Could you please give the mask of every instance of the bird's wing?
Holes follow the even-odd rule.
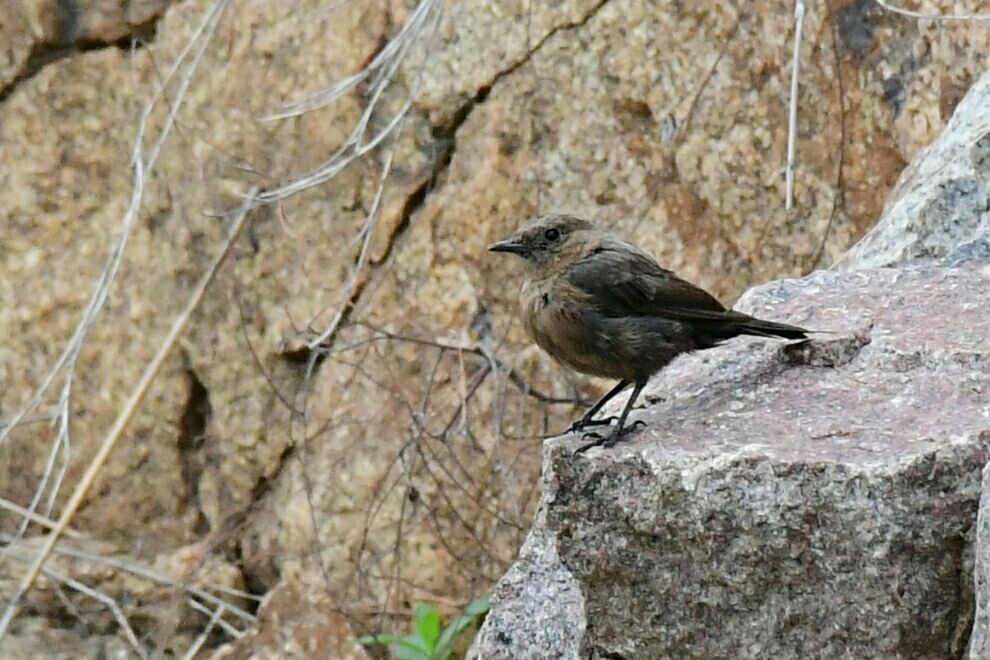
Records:
[[[588,294],[592,303],[606,316],[616,317],[656,315],[686,321],[729,320],[740,314],[728,310],[716,299],[705,291],[678,277],[674,273],[659,266],[652,257],[631,245],[617,242],[603,244],[570,266],[564,274],[568,282]]]

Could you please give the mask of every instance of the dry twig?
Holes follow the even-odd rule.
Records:
[[[804,0],[795,0],[795,30],[792,67],[788,129],[787,159],[785,174],[785,209],[790,210],[793,205],[796,145],[797,137],[797,124],[800,59],[800,52],[805,12]]]
[[[877,4],[889,11],[912,18],[939,21],[990,21],[990,14],[926,14],[916,11],[906,9],[892,4],[886,0],[876,0]]]

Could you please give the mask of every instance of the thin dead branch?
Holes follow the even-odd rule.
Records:
[[[95,286],[94,291],[68,343],[31,398],[0,432],[0,450],[4,447],[12,431],[35,410],[59,375],[65,373],[55,417],[59,423],[59,430],[41,481],[27,511],[34,515],[45,490],[49,490],[48,502],[53,505],[67,465],[71,444],[69,434],[71,386],[78,356],[108,297],[110,289],[117,276],[129,235],[140,213],[147,180],[175,123],[176,114],[221,15],[229,0],[218,0],[199,25],[145,105],[138,122],[138,128],[132,151],[132,188],[130,202],[124,214],[121,230]],[[144,139],[152,112],[164,96],[167,84],[180,73],[184,64],[186,68],[178,78],[175,102],[171,103],[162,130],[145,155]],[[23,591],[14,595],[0,621],[0,640],[4,636]],[[63,459],[50,489],[48,484],[55,466],[54,457],[60,447]],[[17,537],[22,537],[29,523],[29,516],[25,516]],[[28,571],[36,576],[41,565]]]
[[[877,4],[888,11],[912,18],[939,21],[970,21],[981,22],[990,21],[990,14],[939,14],[935,13],[927,14],[920,12],[903,8],[892,4],[886,0],[876,0]]]
[[[61,572],[46,566],[42,569],[47,578],[57,583],[65,585],[101,603],[109,610],[124,634],[125,638],[138,656],[143,660],[148,657],[147,653],[144,648],[139,642],[123,611],[114,599],[100,591],[89,586]],[[30,563],[32,558],[7,546],[0,546],[0,554],[25,563]]]
[[[800,52],[805,12],[804,0],[795,0],[795,32],[792,65],[788,127],[787,159],[785,173],[785,209],[790,210],[793,206],[795,165],[797,132],[798,97],[800,70]]]
[[[248,207],[253,198],[253,191],[246,196],[248,201],[233,218],[227,237],[191,295],[185,307],[173,324],[171,329],[154,357],[148,365],[138,383],[76,487],[64,508],[56,527],[46,538],[45,543],[21,581],[0,622],[0,640],[2,638],[16,612],[20,600],[37,578],[61,534],[68,526],[137,408],[143,400],[152,382],[186,326],[192,314],[200,304],[206,291],[229,252],[230,248],[240,233],[248,214]],[[203,49],[209,40],[205,39]]]

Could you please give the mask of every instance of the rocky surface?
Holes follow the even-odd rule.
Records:
[[[950,268],[935,266],[838,274],[827,272],[757,288],[742,299],[740,309],[826,331],[803,345],[739,339],[721,348],[681,358],[651,383],[641,418],[647,425],[623,445],[576,456],[577,436],[547,443],[539,518],[521,559],[494,591],[493,607],[480,635],[478,658],[591,657],[656,658],[961,657],[966,647],[973,618],[973,549],[982,473],[990,445],[990,261]],[[545,645],[532,645],[517,618],[540,610]],[[578,651],[559,643],[582,628]]]
[[[970,660],[979,660],[990,656],[990,463],[983,470],[983,486],[976,529],[975,554],[975,599],[976,605],[973,629],[969,651]]]
[[[78,658],[127,658],[133,650],[122,637],[111,633],[103,635],[93,634],[82,636],[73,631],[60,626],[48,616],[34,616],[22,617],[15,629],[5,638],[3,648],[4,656],[13,660],[30,660],[41,657],[53,660],[74,660]]]
[[[450,2],[403,137],[367,257],[353,292],[344,290],[383,154],[373,154],[327,184],[258,213],[73,524],[98,537],[112,537],[146,560],[208,536],[259,593],[300,565],[326,567],[326,579],[341,603],[448,599],[450,612],[497,580],[514,556],[534,510],[539,436],[564,425],[574,408],[535,400],[487,373],[485,357],[438,346],[489,346],[532,387],[561,399],[597,388],[563,374],[525,340],[517,320],[509,262],[488,258],[482,248],[536,210],[576,211],[618,227],[684,275],[730,299],[754,282],[801,273],[838,255],[873,223],[900,168],[937,134],[990,52],[982,25],[924,23],[886,14],[867,0],[810,8],[803,48],[796,209],[783,212],[783,179],[793,2],[783,0],[692,5],[628,0]],[[207,0],[72,3],[36,0],[0,5],[0,418],[6,418],[27,400],[69,337],[106,257],[130,194],[129,157],[139,108],[209,8]],[[248,0],[225,16],[190,88],[172,139],[164,148],[106,309],[79,358],[73,389],[72,458],[65,484],[74,483],[215,247],[223,229],[206,211],[229,208],[250,184],[270,186],[320,162],[340,144],[369,100],[360,86],[331,107],[297,119],[266,123],[259,118],[364,66],[409,17],[411,2],[349,2],[331,11],[324,0]],[[51,449],[52,435],[45,424],[20,427],[0,452],[0,495],[21,504],[30,503]],[[349,319],[388,328],[406,338],[376,336],[352,323],[333,340],[334,355],[311,374],[280,351],[283,340],[310,326],[322,329],[344,302],[353,304]],[[393,107],[420,68],[412,62],[387,100]],[[289,413],[304,391],[308,408],[305,423]],[[73,23],[60,22],[53,8],[72,9]],[[0,526],[9,532],[17,521],[4,512]],[[952,7],[967,12],[980,4],[966,0]]]
[[[174,0],[20,0],[16,2],[5,2],[0,8],[0,100],[20,82],[27,79],[52,62],[77,55],[80,51],[116,45],[125,48],[135,43],[139,45],[153,38],[157,19]]]
[[[990,232],[990,110],[990,72],[986,72],[969,90],[943,133],[919,154],[902,175],[878,224],[837,263],[838,267],[846,269],[888,266],[919,259],[943,257],[973,240],[978,234]]]
[[[569,13],[575,3],[563,3],[569,22],[544,38],[530,36],[532,55],[506,73],[489,77],[457,135],[457,151],[444,186],[436,192],[437,225],[442,227],[485,210],[495,235],[515,226],[519,215],[538,209],[563,209],[594,217],[636,236],[670,267],[731,299],[756,282],[802,273],[835,260],[877,220],[890,189],[905,164],[937,135],[971,81],[985,69],[985,55],[966,60],[987,48],[979,28],[957,26],[943,37],[924,25],[885,14],[872,0],[859,0],[808,12],[801,84],[796,209],[785,213],[782,202],[793,4],[723,3],[684,6],[636,0],[595,3],[582,19]],[[455,82],[479,55],[466,53],[477,32],[518,17],[513,25],[528,25],[525,1],[490,7],[484,2],[466,2],[446,29],[432,70],[456,75],[429,76],[424,89],[428,108],[447,117],[453,98],[471,97]],[[519,27],[496,32],[501,37],[481,49],[481,56],[518,52]],[[655,38],[658,34],[677,35],[677,48]],[[547,23],[538,10],[533,25]]]
[[[222,648],[212,656],[213,660],[240,660],[277,658],[287,660],[304,660],[312,658],[332,658],[336,660],[368,660],[369,656],[363,648],[353,643],[357,637],[340,608],[328,594],[319,575],[288,575],[268,593],[259,608],[257,624],[237,641]]]
[[[243,593],[244,586],[240,570],[212,553],[208,545],[196,544],[178,548],[145,562],[137,562],[130,555],[133,549],[102,541],[75,538],[63,544],[45,568],[52,573],[41,578],[37,587],[26,596],[22,609],[23,615],[15,621],[0,647],[4,659],[136,657],[134,649],[120,631],[117,616],[107,604],[115,601],[121,616],[126,617],[137,640],[161,656],[182,655],[200,634],[209,616],[188,606],[193,597],[210,610],[211,601],[192,592],[208,592],[241,609],[242,617],[226,614],[235,629],[245,629],[251,616],[243,608],[253,608],[247,599],[229,595],[235,592]],[[0,593],[10,594],[22,575],[25,559],[32,556],[38,545],[29,541],[8,544],[5,538],[4,555],[0,564]]]
[[[578,658],[587,627],[584,599],[580,584],[560,559],[557,537],[546,528],[545,509],[541,509],[520,551],[518,559],[498,583],[496,594],[499,605],[490,611],[467,657],[479,660],[486,658]]]

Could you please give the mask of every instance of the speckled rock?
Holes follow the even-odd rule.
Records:
[[[52,61],[74,55],[78,50],[113,44],[119,40],[122,47],[129,46],[132,41],[140,43],[154,36],[155,21],[174,0],[101,0],[80,2],[76,0],[19,0],[0,4],[0,99],[4,98],[16,82],[30,77],[39,69]]]
[[[325,584],[319,575],[288,575],[266,595],[259,608],[257,623],[235,642],[220,649],[212,656],[214,660],[261,660],[278,658],[285,660],[306,660],[312,658],[332,658],[336,660],[368,660],[369,656],[363,648],[354,644],[356,635],[338,606],[327,592]]]
[[[50,618],[36,616],[21,618],[5,639],[2,650],[5,658],[12,660],[33,660],[44,657],[48,660],[78,660],[82,658],[128,658],[134,651],[121,637],[112,634],[104,635],[90,635],[83,639],[73,631],[60,626]]]
[[[924,258],[942,257],[972,241],[980,234],[990,231],[990,71],[987,71],[972,87],[958,106],[950,122],[938,139],[920,152],[902,174],[879,223],[836,264],[842,269],[881,267]]]
[[[974,660],[981,660],[990,656],[990,463],[983,470],[983,486],[976,529],[975,554],[975,597],[976,605],[973,629],[969,649],[969,659]]]
[[[798,125],[796,207],[786,213],[783,198],[793,12],[793,2],[680,4],[642,0],[598,1],[585,15],[558,28],[541,41],[531,37],[533,54],[481,88],[466,122],[457,133],[457,149],[445,182],[428,201],[441,227],[480,214],[489,230],[478,237],[477,244],[514,228],[520,217],[538,210],[564,210],[596,218],[636,237],[668,266],[730,300],[755,283],[784,275],[799,275],[836,259],[878,219],[889,191],[905,164],[937,135],[970,82],[984,71],[989,43],[976,25],[931,26],[888,14],[871,0],[810,7],[805,25]],[[490,2],[460,2],[432,69],[444,74],[427,78],[425,104],[470,96],[449,72],[465,71],[465,41],[494,20]],[[518,26],[482,47],[483,54],[520,51]],[[504,14],[525,25],[531,16],[521,7],[544,4],[505,2]],[[656,39],[657,35],[677,35],[676,43]],[[532,24],[545,24],[538,8]]]
[[[805,343],[788,344],[738,339],[719,349],[684,357],[651,382],[640,418],[647,425],[623,445],[575,456],[580,438],[566,437],[547,443],[539,524],[530,534],[556,549],[522,589],[512,573],[495,590],[492,611],[482,631],[478,658],[597,657],[658,658],[960,657],[966,647],[973,614],[973,542],[983,469],[990,447],[990,265],[973,262],[955,269],[936,266],[839,274],[826,272],[760,287],[742,298],[740,309],[830,332]],[[542,608],[544,621],[562,621],[544,640],[560,639],[576,620],[586,622],[578,652],[558,655],[558,646],[531,647],[520,636],[498,635],[500,622]],[[543,575],[576,584],[583,613],[559,606]]]
[[[24,616],[14,621],[7,637],[0,641],[0,654],[4,658],[32,658],[41,657],[82,658],[132,657],[134,651],[123,635],[113,612],[92,594],[113,599],[129,622],[135,635],[148,649],[155,648],[165,655],[185,653],[200,633],[208,617],[188,605],[190,594],[176,585],[203,590],[244,590],[241,574],[237,567],[211,552],[208,545],[198,544],[178,548],[144,563],[137,563],[114,544],[86,539],[75,539],[64,544],[46,565],[58,578],[45,575],[25,598],[23,605]],[[4,561],[0,565],[0,593],[11,594],[22,575],[25,559],[33,556],[38,547],[38,538],[5,545]],[[237,608],[251,607],[247,600],[219,592],[220,596]],[[65,622],[81,620],[86,622],[87,635]],[[239,629],[247,627],[244,620],[227,613]],[[65,580],[72,580],[93,592],[85,593]],[[51,629],[44,624],[45,619],[52,623]],[[137,567],[129,571],[120,565]]]
[[[209,144],[196,162],[214,183],[203,187],[188,165],[188,146],[169,142],[146,193],[146,212],[130,236],[117,285],[79,360],[75,382],[72,481],[110,423],[214,249],[223,227],[202,212],[232,206],[239,184],[227,182],[229,159],[214,148],[258,155],[271,173],[311,163],[340,140],[340,126],[332,120],[300,121],[286,143],[263,149],[271,131],[255,120],[307,85],[312,67],[341,72],[359,66],[374,48],[384,17],[356,10],[342,11],[301,26],[289,9],[276,3],[253,3],[228,16],[229,51],[210,50],[178,123]],[[136,532],[146,553],[189,542],[250,502],[252,489],[276,467],[288,441],[286,414],[270,384],[282,376],[280,360],[271,358],[292,317],[306,318],[327,304],[318,282],[343,277],[343,269],[322,251],[302,257],[291,244],[276,245],[267,235],[279,222],[269,215],[256,221],[179,349],[173,354],[104,473],[98,492],[82,511],[80,526],[97,534],[127,535]],[[68,337],[102,267],[110,238],[116,236],[129,193],[131,127],[157,74],[159,58],[169,59],[182,48],[210,2],[189,2],[174,8],[157,24],[157,42],[133,53],[113,47],[59,60],[18,85],[0,108],[0,167],[3,246],[0,250],[0,325],[9,336],[0,349],[0,416],[7,417],[26,401]],[[18,430],[0,455],[4,497],[28,503],[48,453],[44,424]],[[349,204],[341,194],[332,202],[297,201],[309,209],[290,232],[308,247],[324,216],[352,223],[362,212],[333,210]],[[355,49],[284,48],[277,66],[268,64],[273,51],[290,38],[325,40],[338,29],[354,38]],[[267,88],[267,96],[229,83],[242,75]],[[253,34],[254,25],[284,25],[285,36]],[[347,122],[357,105],[344,100],[337,109],[339,122]],[[283,207],[282,221],[293,224],[297,207],[291,202]],[[257,345],[263,367],[240,360]],[[216,104],[221,89],[231,107],[222,111]],[[293,7],[300,12],[317,11],[317,2]],[[250,295],[231,294],[248,279]],[[310,290],[312,297],[295,290],[295,282]],[[320,31],[332,17],[335,30]],[[318,273],[308,284],[303,271]]]
[[[561,563],[557,548],[557,538],[545,528],[544,511],[538,513],[532,530],[521,548],[518,559],[498,584],[497,597],[503,605],[490,610],[469,654],[470,658],[494,660],[522,658],[577,658],[586,627],[584,601],[580,585],[571,572]]]

